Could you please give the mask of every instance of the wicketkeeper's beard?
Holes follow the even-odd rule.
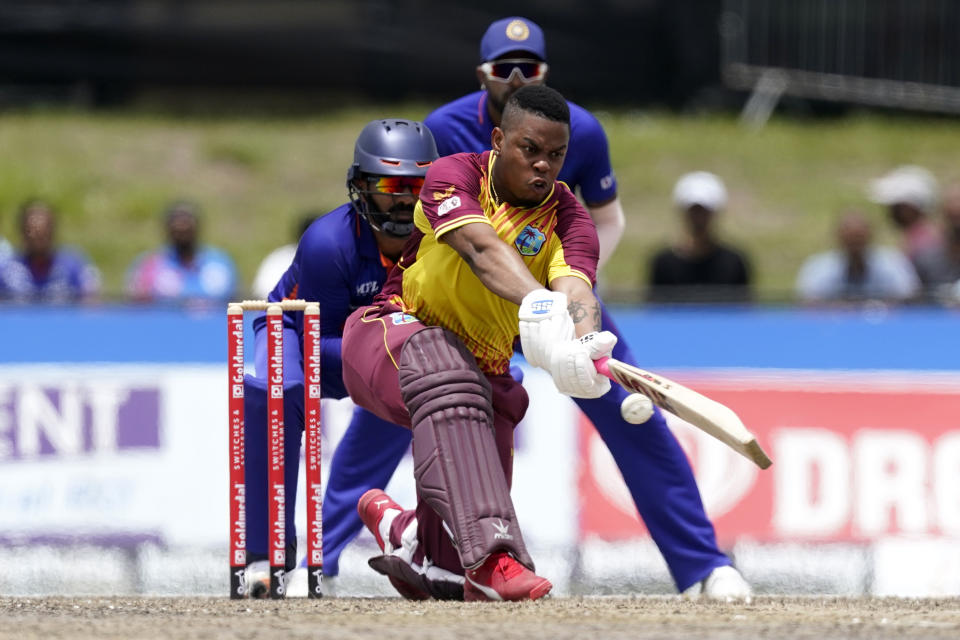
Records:
[[[397,203],[390,208],[386,213],[392,214],[409,214],[411,218],[415,208],[413,204],[403,203]]]
[[[404,238],[408,236],[412,233],[414,226],[413,219],[414,205],[402,203],[397,203],[386,212],[388,218],[381,226],[383,232],[393,237],[400,238]]]

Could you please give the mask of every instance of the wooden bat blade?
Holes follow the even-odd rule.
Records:
[[[726,406],[699,393],[664,377],[627,364],[612,358],[606,358],[596,361],[597,370],[631,392],[641,393],[649,397],[653,403],[716,438],[763,469],[770,467],[772,462],[757,442],[755,437],[745,426],[736,413]]]

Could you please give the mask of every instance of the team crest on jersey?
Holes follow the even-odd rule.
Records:
[[[437,191],[433,192],[433,199],[436,201],[440,201],[445,199],[449,197],[454,193],[455,189],[455,185],[450,185],[446,190],[442,191]]]
[[[521,255],[528,256],[532,256],[539,253],[546,239],[544,233],[528,224],[520,233],[515,241],[515,245]]]
[[[390,314],[393,325],[402,325],[412,323],[419,320],[413,315],[402,312],[395,312]]]

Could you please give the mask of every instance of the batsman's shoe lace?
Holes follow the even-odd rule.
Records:
[[[484,563],[476,569],[466,571],[464,587],[464,601],[509,601],[536,600],[548,594],[553,585],[546,579],[538,576],[504,551],[490,555]]]
[[[692,599],[704,598],[717,601],[733,602],[740,601],[748,603],[752,600],[752,590],[750,586],[737,569],[728,565],[715,568],[704,580],[696,583],[684,591],[682,595]]]
[[[387,555],[391,554],[394,550],[389,540],[390,525],[395,517],[402,512],[402,508],[382,490],[374,488],[369,490],[362,495],[357,505],[358,513],[365,526],[373,535],[382,552]],[[372,564],[373,568],[386,575],[393,586],[404,598],[411,600],[423,600],[430,599],[431,595],[418,585],[400,576]]]

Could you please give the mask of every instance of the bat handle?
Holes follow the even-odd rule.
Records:
[[[607,377],[612,379],[612,375],[609,369],[608,362],[610,358],[605,356],[601,358],[594,361],[595,367],[598,372],[603,375]]]

